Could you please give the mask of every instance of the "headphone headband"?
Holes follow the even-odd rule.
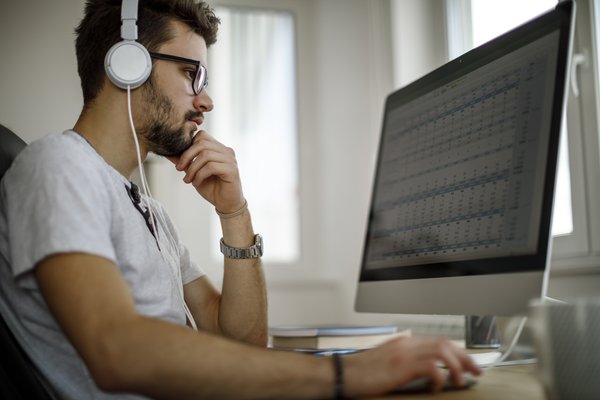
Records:
[[[123,0],[121,14],[121,19],[122,23],[121,30],[121,36],[123,40],[137,40],[138,36],[137,31],[137,22],[138,0]]]
[[[123,0],[121,12],[121,36],[123,40],[113,45],[106,55],[105,60],[105,70],[109,79],[118,87],[124,89],[130,88],[134,89],[142,85],[150,76],[152,65],[150,56],[146,48],[137,41],[137,22],[138,0]]]

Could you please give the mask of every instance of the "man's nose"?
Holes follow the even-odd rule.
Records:
[[[214,107],[212,99],[208,94],[207,90],[203,89],[199,94],[195,96],[194,103],[194,107],[199,110],[203,112],[210,112],[213,108]]]

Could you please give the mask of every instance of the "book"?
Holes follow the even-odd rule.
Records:
[[[396,333],[397,331],[397,327],[392,325],[384,325],[382,326],[287,326],[269,327],[269,333],[271,336],[284,337],[303,337],[326,336],[338,336],[361,335],[387,334]]]
[[[399,332],[396,326],[331,326],[327,327],[270,327],[270,333],[272,340],[272,347],[276,349],[299,349],[314,350],[337,349],[366,349],[374,347],[386,341],[398,336],[410,336],[410,330],[404,330]]]

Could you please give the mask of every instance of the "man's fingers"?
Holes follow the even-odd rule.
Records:
[[[189,183],[194,180],[194,176],[206,166],[209,162],[226,164],[231,162],[226,155],[216,151],[212,150],[205,150],[207,149],[201,151],[193,161],[188,165],[184,179],[183,177],[184,182]]]
[[[211,149],[216,151],[221,150],[225,148],[225,146],[218,142],[207,133],[204,131],[200,131],[194,138],[191,146],[179,156],[179,160],[177,161],[176,168],[181,171],[186,170],[191,162],[196,158],[199,152],[205,149]]]

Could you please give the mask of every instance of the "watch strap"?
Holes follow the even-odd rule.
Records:
[[[221,237],[220,244],[220,248],[221,252],[225,257],[233,259],[249,259],[258,258],[263,255],[263,247],[262,238],[258,233],[254,237],[254,243],[252,246],[244,248],[239,248],[228,246]]]

